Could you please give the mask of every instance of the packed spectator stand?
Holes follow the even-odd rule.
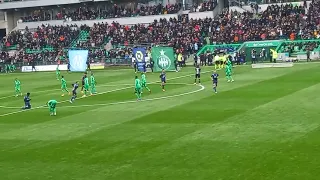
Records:
[[[63,19],[75,21],[87,20],[102,19],[115,18],[126,17],[147,16],[151,15],[172,14],[178,13],[181,8],[181,4],[169,4],[164,6],[161,4],[149,6],[140,5],[135,7],[132,3],[124,5],[113,4],[107,1],[105,2],[99,2],[92,4],[88,4],[84,3],[80,5],[65,5],[60,7],[54,11],[49,7],[41,9],[35,9],[29,11],[28,15],[21,17],[21,22],[47,21],[50,20],[63,20]]]
[[[154,5],[143,5],[135,3],[119,4],[113,4],[109,1],[102,1],[104,2],[88,3],[84,3],[72,5],[62,5],[58,8],[54,7],[54,11],[52,7],[44,7],[40,9],[36,8],[31,8],[21,17],[20,22],[33,22],[37,21],[60,20],[67,20],[78,21],[85,20],[106,19],[113,18],[130,17],[145,16],[154,15],[175,14],[179,12],[182,8],[182,4],[170,4],[164,5],[160,4]],[[192,12],[197,12],[212,11],[217,3],[217,0],[210,1],[206,1],[199,4],[194,4],[192,8]],[[185,10],[188,6],[186,4],[184,8]]]
[[[171,46],[175,48],[176,52],[181,52],[185,54],[192,54],[198,51],[203,45],[212,44],[241,43],[245,41],[256,41],[265,40],[288,39],[292,40],[301,39],[312,39],[319,38],[320,30],[320,21],[319,12],[320,2],[313,2],[308,8],[302,5],[296,6],[291,4],[279,5],[271,5],[264,11],[258,14],[247,12],[242,13],[230,11],[226,9],[218,16],[214,18],[194,19],[190,19],[186,17],[156,20],[152,23],[148,24],[123,25],[116,22],[109,24],[105,23],[101,24],[96,24],[92,27],[85,27],[69,26],[65,27],[44,25],[33,31],[27,29],[23,31],[13,31],[3,41],[5,47],[9,48],[14,45],[18,45],[18,49],[26,50],[19,56],[17,55],[13,58],[8,58],[8,55],[1,57],[9,62],[15,59],[18,61],[28,61],[37,60],[45,58],[52,62],[59,60],[67,60],[67,48],[85,48],[90,49],[89,57],[91,61],[102,61],[112,57],[129,58],[132,46],[145,44],[145,46],[162,45],[162,44]],[[151,12],[158,8],[150,8]],[[91,15],[83,17],[93,17]]]

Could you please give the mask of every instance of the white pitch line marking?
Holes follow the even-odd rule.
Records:
[[[106,94],[109,93],[123,90],[131,88],[133,88],[133,86],[129,86],[131,87],[126,87],[112,90],[108,91],[95,94],[96,95]],[[18,109],[22,107],[6,106],[0,106],[0,110],[1,108],[4,109]],[[185,85],[194,86],[194,84],[178,83],[167,83],[167,85]],[[66,100],[64,101],[57,102],[60,103],[69,102],[69,100]],[[85,97],[89,97],[91,96],[88,96],[84,97],[80,97],[76,99],[78,99],[87,98]],[[46,106],[44,104],[43,106],[40,107],[40,106],[36,108],[41,108]],[[153,83],[148,83],[151,84]],[[22,110],[25,111],[27,110]],[[1,118],[1,114],[0,116]]]
[[[83,105],[73,106],[62,106],[58,108],[67,108],[84,107],[101,106],[106,106],[122,104],[136,103],[148,101],[152,101],[156,100],[167,99],[177,97],[183,96],[196,93],[201,91],[205,89],[206,88],[202,85],[197,85],[201,87],[201,88],[196,90],[179,94],[167,96],[161,97],[151,98],[147,99],[143,99],[140,101],[133,100],[127,101],[115,102],[111,103],[99,104]]]
[[[110,84],[112,85],[108,84],[104,84],[96,87],[107,87],[111,86],[109,87],[120,86],[126,86],[129,84],[112,84],[114,85]],[[41,93],[51,92],[60,90],[62,89],[50,89],[52,90],[48,90],[38,91],[32,92],[32,94]],[[10,96],[0,97],[0,100],[14,97],[16,96],[12,95]],[[132,85],[131,83],[130,85]]]
[[[96,87],[106,87],[123,86],[130,86],[133,84],[113,84],[112,82],[108,84],[99,85]],[[61,90],[62,89],[52,89],[50,90],[37,91],[31,93],[33,94],[40,93],[44,93],[49,92]],[[178,76],[173,78],[167,79],[169,80],[173,80],[182,78],[187,77],[193,76],[195,74],[187,74],[189,75]],[[13,95],[8,96],[0,97],[0,100],[9,98],[16,97]],[[161,81],[157,81],[153,82],[148,84],[151,84],[159,83]],[[207,73],[212,71],[205,71],[201,73]],[[0,106],[0,108],[4,108],[4,106]]]
[[[1,109],[16,109],[20,107],[5,106],[0,106]]]
[[[47,106],[45,105],[41,105],[43,106],[40,106],[30,109],[16,111],[8,113],[2,114],[1,113],[0,117],[2,117],[15,114],[27,111],[31,111],[32,110],[42,108]],[[113,92],[122,90],[131,88],[133,87],[123,87],[125,88],[121,88],[117,89],[104,92],[98,93],[95,95],[99,95]],[[81,99],[86,98],[91,96],[84,96],[86,97],[80,97],[76,99]],[[59,103],[69,102],[68,101],[70,100],[66,100],[58,102]]]
[[[2,114],[0,116],[1,117],[7,116],[20,113],[23,112],[32,110],[46,107],[46,105],[41,105],[43,106],[39,106],[31,109],[15,111],[13,112]],[[113,92],[122,90],[126,89],[133,88],[133,86],[129,86],[131,87],[126,87],[113,90],[104,92],[98,93],[95,95],[100,95]],[[190,76],[194,75],[195,74],[190,74],[188,75],[180,76],[173,78],[167,80],[170,80],[177,79]],[[154,84],[160,82],[158,81],[149,83],[150,84]],[[89,97],[91,96],[88,96],[84,97],[80,97],[77,99],[80,99]],[[66,101],[57,102],[60,103],[67,102],[70,100],[64,100]],[[211,72],[209,71],[205,71],[204,73]]]

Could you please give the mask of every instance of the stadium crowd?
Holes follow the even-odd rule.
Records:
[[[39,10],[39,9],[31,11],[29,15],[21,17],[21,22],[47,21],[50,20],[66,20],[73,21],[90,20],[101,19],[116,18],[125,17],[146,16],[151,15],[170,14],[174,14],[178,12],[181,8],[181,4],[169,4],[164,6],[160,4],[156,5],[149,6],[141,5],[135,6],[131,4],[130,5],[126,4],[121,5],[114,4],[110,4],[112,3],[107,1],[105,2],[90,4],[74,5],[62,6],[61,9],[55,9],[55,12],[52,11],[52,9],[45,9]]]
[[[92,59],[98,59],[102,57],[115,56],[128,57],[131,51],[127,48],[136,45],[146,44],[149,46],[161,44],[166,44],[175,48],[176,52],[181,52],[185,54],[191,54],[197,52],[203,45],[215,43],[217,44],[226,43],[240,43],[244,41],[253,41],[283,39],[289,39],[293,40],[300,39],[311,39],[320,38],[320,19],[319,15],[320,2],[313,2],[308,8],[302,6],[296,6],[291,4],[279,5],[270,5],[264,12],[257,14],[246,12],[242,13],[225,10],[218,16],[214,18],[196,19],[189,19],[186,17],[156,20],[152,23],[148,25],[139,24],[131,25],[121,25],[115,22],[111,24],[104,23],[100,24],[96,24],[92,27],[86,27],[68,26],[64,27],[58,26],[40,26],[34,33],[28,30],[12,32],[4,41],[5,46],[10,46],[14,44],[18,44],[19,48],[42,49],[48,46],[58,49],[53,52],[42,51],[40,55],[32,55],[28,60],[32,59],[38,56],[46,56],[57,55],[64,56],[61,51],[63,47],[68,47],[72,41],[77,37],[80,31],[87,31],[89,34],[87,40],[76,43],[76,47],[85,48],[95,48],[89,52]],[[110,47],[106,48],[106,44],[111,44],[114,50]]]
[[[106,1],[102,2],[98,2],[93,4],[89,4],[83,3],[80,5],[77,4],[73,5],[62,6],[53,10],[52,8],[32,9],[25,16],[21,17],[20,22],[48,21],[49,20],[65,20],[74,21],[89,20],[102,19],[115,18],[126,17],[147,16],[151,15],[172,14],[178,13],[182,9],[182,5],[178,3],[174,4],[168,4],[164,6],[162,4],[154,5],[144,5],[131,3],[121,4],[112,4],[112,2]],[[217,4],[217,0],[208,0],[210,1],[205,1],[198,4],[194,3],[192,12],[197,12],[212,11]]]

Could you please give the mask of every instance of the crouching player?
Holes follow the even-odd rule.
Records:
[[[211,76],[211,77],[213,84],[213,89],[215,93],[217,93],[217,89],[218,79],[219,74],[217,74],[215,70],[214,70]]]
[[[23,109],[31,109],[31,103],[30,105],[31,98],[30,97],[30,93],[28,92],[24,98],[24,105],[25,103],[24,107],[21,108]]]
[[[70,103],[73,103],[74,99],[75,100],[77,96],[77,90],[79,86],[77,81],[76,83],[71,85],[73,86],[72,92],[72,96],[70,100]]]
[[[50,116],[53,116],[54,115],[55,117],[56,113],[56,107],[57,101],[55,100],[50,100],[47,102],[47,106],[49,107]]]

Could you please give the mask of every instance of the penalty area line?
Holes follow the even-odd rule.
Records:
[[[40,106],[30,109],[16,111],[8,113],[2,114],[1,113],[0,117],[2,117],[10,115],[17,114],[23,112],[29,111],[37,109],[44,108],[47,106],[45,105],[41,105],[43,106]],[[123,87],[125,88],[121,88],[108,91],[95,94],[96,95],[100,95],[110,93],[112,92],[128,89],[133,87]],[[58,104],[66,102],[68,102],[71,100],[66,100],[58,102]],[[80,97],[76,99],[81,99],[90,97],[92,96],[84,96],[86,97]]]
[[[205,89],[206,88],[202,85],[197,85],[200,86],[200,89],[199,89],[192,91],[179,94],[167,96],[161,97],[151,98],[147,99],[143,99],[140,101],[133,100],[127,101],[115,102],[111,103],[97,104],[86,105],[68,106],[62,106],[58,108],[67,108],[84,107],[101,106],[106,106],[115,105],[124,104],[135,103],[151,101],[157,100],[168,99],[176,97],[178,97],[193,94],[201,91]]]
[[[95,87],[107,87],[124,86],[132,86],[132,84],[115,84],[117,83],[113,84],[112,82],[107,84],[98,85]],[[186,75],[178,76],[176,77],[170,78],[167,80],[172,80],[179,79],[187,77],[194,76],[194,74],[188,74]],[[55,89],[39,91],[32,92],[33,94],[38,93],[43,93],[56,91],[61,90],[61,88],[59,89]],[[8,96],[0,97],[0,101],[1,100],[9,98],[16,97],[13,95]],[[155,81],[150,83],[148,84],[155,84],[161,82],[159,81]],[[205,71],[201,73],[204,74],[212,71]],[[5,106],[0,106],[0,108],[5,108]],[[175,84],[178,85],[178,83]],[[169,84],[168,82],[167,84]],[[8,107],[7,109],[9,109]],[[1,118],[1,114],[0,116]]]
[[[123,87],[125,88],[121,88],[113,90],[112,90],[105,92],[103,92],[95,94],[95,95],[99,95],[113,92],[118,91],[124,90],[132,87]],[[12,106],[0,106],[0,109],[18,109],[22,107]],[[194,84],[180,83],[167,83],[167,85],[179,85],[194,86]],[[69,100],[66,100],[58,102],[59,103],[69,102],[67,101]],[[78,97],[80,98],[76,98],[79,99],[86,98],[84,97]],[[150,84],[152,84],[151,82]],[[153,84],[155,84],[154,82]],[[87,97],[89,97],[88,95]],[[1,118],[1,114],[0,116]]]
[[[95,86],[98,87],[110,87],[123,86],[127,86],[130,84],[102,84],[104,85]],[[31,93],[33,94],[35,94],[42,93],[51,92],[60,90],[62,89],[52,89],[50,90],[37,91]],[[17,96],[14,95],[12,95],[8,96],[0,97],[0,100],[9,98],[13,98]],[[132,85],[131,83],[130,85]],[[19,97],[21,97],[20,95]]]
[[[7,113],[3,114],[0,114],[0,117],[3,117],[16,114],[23,112],[25,112],[33,110],[42,108],[46,108],[46,105],[41,105],[43,106],[38,106],[34,108],[30,109],[21,110]],[[108,91],[95,94],[94,96],[110,93],[123,90],[131,88],[134,88],[134,86],[130,86],[128,87],[120,88]],[[17,109],[22,107],[12,107],[0,106],[0,108],[9,109]],[[65,103],[65,102],[69,102],[71,100],[66,100],[58,102],[58,104]],[[76,99],[82,99],[87,98],[92,96],[86,96],[84,97],[80,97]],[[173,84],[178,84],[182,85],[183,83],[170,83]],[[190,85],[192,84],[183,84],[185,85]],[[155,83],[154,81],[153,83]],[[150,84],[152,84],[151,82]],[[201,84],[200,86],[202,86]]]

